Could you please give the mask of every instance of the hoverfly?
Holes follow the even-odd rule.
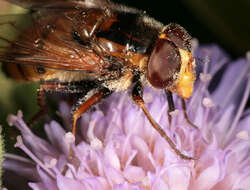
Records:
[[[187,118],[184,100],[191,96],[195,79],[195,60],[191,54],[190,36],[184,28],[176,24],[169,24],[165,26],[161,23],[150,17],[144,12],[136,9],[113,3],[107,0],[46,0],[42,1],[30,0],[10,0],[11,2],[32,10],[25,27],[20,27],[14,22],[7,23],[20,32],[15,40],[10,40],[5,37],[0,38],[7,46],[1,48],[0,60],[3,64],[3,69],[8,76],[19,81],[40,81],[38,92],[38,103],[41,108],[39,115],[45,112],[46,108],[44,93],[49,92],[61,92],[70,94],[81,93],[82,96],[72,108],[73,121],[72,126],[72,133],[76,134],[76,123],[79,117],[91,107],[113,92],[124,91],[132,88],[132,99],[143,111],[152,125],[168,143],[175,152],[183,159],[193,159],[180,152],[172,141],[150,115],[145,106],[143,99],[143,87],[147,85],[157,89],[161,89],[165,91],[169,105],[169,113],[175,109],[172,94],[175,93],[181,97],[186,119],[191,125],[195,127]],[[168,114],[170,123],[172,117]]]

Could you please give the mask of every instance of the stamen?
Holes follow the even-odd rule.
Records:
[[[192,54],[194,55],[195,50],[198,48],[199,44],[199,43],[198,39],[194,38],[191,40]]]
[[[64,139],[65,142],[70,145],[74,143],[75,141],[75,136],[70,132],[69,132],[65,134]]]
[[[51,168],[55,166],[57,163],[57,159],[53,158],[49,159],[45,164],[45,165],[47,168]]]
[[[17,144],[16,142],[15,147],[17,147],[21,149],[34,161],[42,168],[53,178],[55,179],[56,178],[53,172],[51,172],[49,168],[48,169],[44,163],[43,163],[30,151],[24,144],[21,136],[17,136]]]
[[[240,131],[239,133],[237,133],[236,137],[243,140],[249,140],[249,136],[248,132],[249,131],[244,130]]]
[[[202,102],[205,107],[210,108],[211,108],[216,106],[210,98],[204,98]]]
[[[179,110],[177,109],[175,109],[175,110],[169,113],[172,117],[175,116],[177,116],[179,114]]]
[[[21,111],[19,109],[17,115],[18,116],[12,115],[8,115],[7,120],[8,124],[11,126],[13,126],[15,122],[17,122],[18,119],[22,119],[23,115]]]
[[[91,121],[89,125],[89,128],[87,132],[87,136],[90,142],[91,147],[95,149],[102,149],[103,147],[102,141],[97,138],[94,133],[94,129],[97,119],[95,119]]]
[[[202,101],[202,99],[206,91],[207,87],[208,84],[212,77],[212,75],[204,73],[201,73],[199,77],[201,82],[199,82],[198,86],[195,90],[195,92],[191,99],[187,108],[187,112],[190,113],[196,113]]]
[[[8,115],[7,120],[7,121],[10,126],[14,126],[18,128],[21,131],[22,135],[29,135],[34,136],[34,135],[30,129],[27,125],[23,120],[23,115],[22,111],[18,110],[18,111],[17,115],[11,115],[13,114]]]
[[[5,159],[9,159],[14,160],[25,163],[30,164],[34,164],[34,162],[30,160],[20,156],[8,153],[4,153],[3,156]]]
[[[213,68],[210,72],[210,73],[212,77],[227,63],[228,63],[229,59],[226,57],[227,58],[223,58],[216,63],[218,64],[214,64],[213,67]]]
[[[170,112],[169,113],[170,117],[171,115],[171,125],[169,127],[170,132],[169,130],[170,133],[172,137],[173,136],[176,130],[176,124],[175,126],[177,115],[179,114],[180,110],[176,109],[174,111]]]
[[[223,146],[226,145],[227,142],[231,136],[232,136],[237,124],[238,124],[239,121],[241,117],[242,113],[244,110],[244,108],[248,100],[248,98],[250,94],[250,73],[248,76],[247,85],[241,102],[235,117],[232,123],[232,125],[231,125],[226,137],[225,138],[223,144]],[[250,59],[248,60],[250,63]],[[248,57],[250,58],[250,56]]]
[[[211,74],[201,73],[199,77],[202,82],[206,83],[210,82],[210,81],[212,78]]]
[[[208,73],[208,68],[210,61],[209,56],[206,56],[204,62],[203,73],[206,74]]]
[[[223,109],[223,107],[225,107],[232,98],[234,94],[234,93],[239,86],[241,85],[242,81],[246,80],[244,79],[249,71],[250,63],[250,56],[246,58],[248,58],[248,62],[246,67],[245,65],[245,69],[242,69],[242,72],[236,77],[234,78],[236,79],[234,83],[232,85],[230,89],[227,93],[227,95],[221,105]]]

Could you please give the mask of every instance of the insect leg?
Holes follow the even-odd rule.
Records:
[[[76,135],[76,126],[78,118],[92,106],[97,103],[99,102],[105,97],[111,94],[112,92],[106,88],[101,88],[103,89],[100,89],[91,96],[90,97],[86,99],[86,96],[88,96],[88,93],[83,99],[79,99],[77,104],[79,104],[79,106],[77,106],[72,110],[73,114],[72,133],[75,135]]]
[[[199,128],[189,120],[186,110],[186,104],[184,99],[182,98],[181,97],[182,106],[184,113],[184,117],[187,123],[194,128],[198,130],[199,130]]]
[[[48,113],[48,108],[45,103],[45,100],[44,89],[43,85],[40,85],[39,89],[37,91],[37,102],[40,108],[40,109],[31,119],[28,123],[28,126],[31,126],[37,121],[44,115],[47,113]]]
[[[46,105],[45,98],[45,93],[48,92],[52,92],[71,93],[83,93],[83,85],[79,85],[71,83],[66,83],[55,81],[41,81],[40,88],[39,86],[37,97],[37,101],[40,108],[40,109],[31,119],[28,123],[29,126],[31,126],[44,115],[48,113],[48,106]]]
[[[178,155],[183,159],[187,160],[191,160],[194,159],[194,158],[187,156],[183,154],[177,149],[175,144],[174,143],[161,127],[157,124],[148,111],[145,105],[143,98],[142,99],[143,93],[143,89],[141,84],[139,81],[134,87],[132,93],[132,97],[135,103],[141,108],[151,124],[154,128],[161,136],[163,138],[164,138],[177,155]]]
[[[172,92],[168,90],[165,90],[165,94],[166,94],[169,107],[168,110],[168,116],[169,124],[171,127],[172,118],[173,117],[169,114],[175,110],[175,107],[173,99]]]

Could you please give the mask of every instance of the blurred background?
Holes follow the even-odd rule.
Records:
[[[183,1],[179,0],[165,1],[144,1],[114,0],[115,2],[138,8],[146,11],[151,16],[165,24],[172,22],[177,23],[181,25],[188,30],[191,35],[199,40],[200,44],[215,43],[222,47],[234,59],[240,56],[245,56],[246,51],[250,50],[250,24],[248,19],[250,18],[250,1],[242,0],[235,1],[231,0],[189,0]],[[0,72],[0,123],[5,129],[7,128],[6,119],[8,113],[16,113],[18,109],[24,110],[24,118],[27,122],[38,109],[36,102],[36,92],[37,84],[23,84],[16,83],[11,80],[6,78],[3,73]],[[0,0],[0,15],[21,12],[20,8],[14,7],[8,4],[4,1]],[[15,132],[9,130],[5,130],[4,134],[7,140],[7,148],[12,152],[13,143],[14,141],[10,141],[10,137],[15,136]]]

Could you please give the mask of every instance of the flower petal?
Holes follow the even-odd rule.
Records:
[[[86,187],[81,183],[76,180],[66,177],[65,177],[61,175],[57,175],[57,182],[58,190],[79,190],[86,189]]]

